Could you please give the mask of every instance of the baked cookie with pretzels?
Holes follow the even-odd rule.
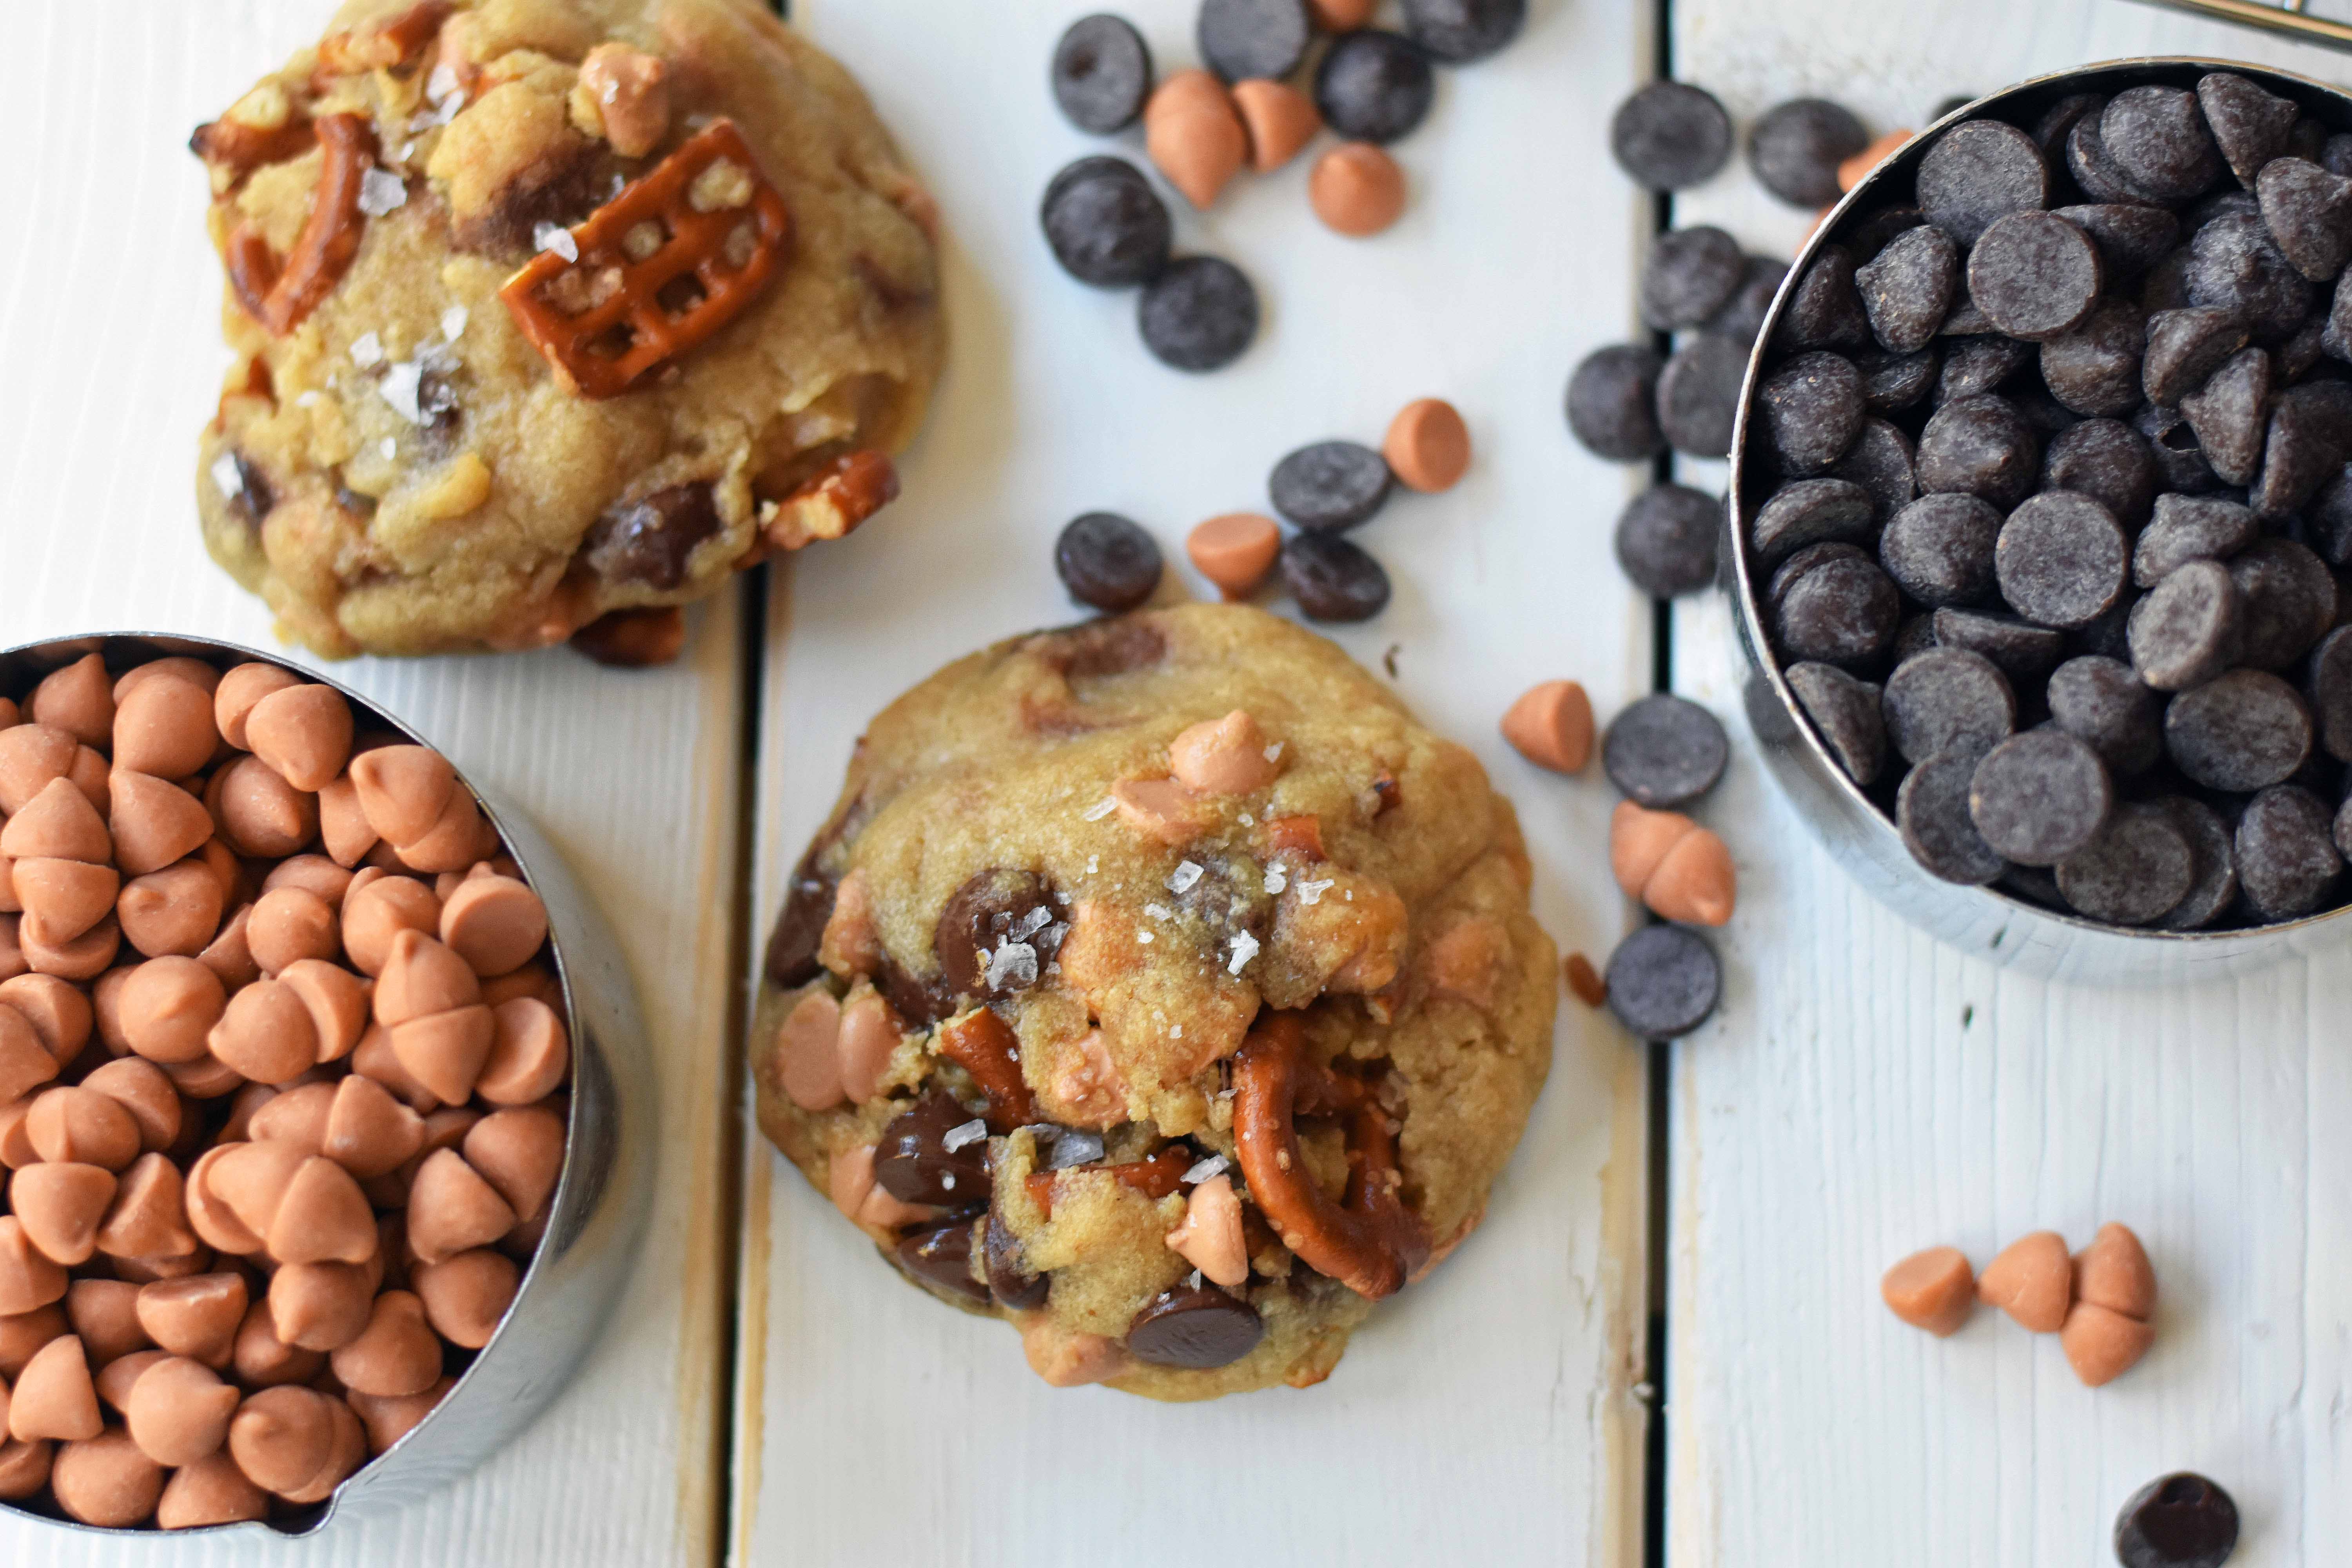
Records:
[[[209,226],[226,274],[224,330],[236,360],[201,447],[196,489],[205,542],[214,558],[269,604],[283,636],[331,657],[525,648],[571,639],[608,663],[653,663],[677,653],[685,634],[679,608],[767,554],[842,536],[897,494],[893,459],[921,423],[943,350],[933,205],[848,75],[753,0],[351,0],[326,33],[194,135],[213,191]]]
[[[767,952],[751,1053],[762,1130],[908,1279],[950,1303],[1012,1321],[1039,1376],[1180,1400],[1325,1378],[1371,1306],[1421,1278],[1474,1229],[1549,1068],[1558,971],[1553,945],[1528,913],[1529,868],[1514,814],[1468,751],[1422,728],[1390,692],[1326,639],[1247,605],[1156,609],[1015,638],[949,666],[887,708],[858,743],[839,803],[793,872]]]

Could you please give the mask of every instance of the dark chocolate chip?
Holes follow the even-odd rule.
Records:
[[[1157,667],[1167,656],[1165,635],[1150,623],[1132,619],[1110,618],[1089,621],[1039,636],[1031,644],[1070,683],[1130,673]]]
[[[1990,321],[1966,293],[1966,279],[1964,271],[1958,288],[1958,298],[1951,312],[1939,330],[1942,335],[1949,337],[1998,336]]]
[[[1793,476],[1819,474],[1832,466],[1857,437],[1864,416],[1861,377],[1852,362],[1835,353],[1819,351],[1798,355],[1764,381],[1758,395],[1766,432],[1783,466]]]
[[[1747,259],[1735,237],[1720,228],[1703,225],[1660,235],[1643,266],[1639,294],[1642,320],[1655,330],[1672,332],[1698,325],[1724,309],[1747,275]]]
[[[1433,57],[1450,64],[1465,64],[1489,57],[1510,44],[1524,26],[1528,0],[1403,0],[1402,7],[1406,33]]]
[[[1946,347],[1937,391],[1937,406],[1995,391],[2034,363],[2038,352],[2033,345],[1994,334],[1956,337]]]
[[[1620,462],[1647,461],[1667,448],[1656,416],[1656,394],[1662,362],[1654,351],[1645,346],[1621,343],[1596,350],[1577,365],[1566,392],[1567,419],[1576,438],[1597,456]]]
[[[2107,100],[2104,95],[2084,93],[2070,95],[2058,100],[2037,120],[2032,132],[2032,140],[2047,159],[2057,160],[2063,156],[2066,138],[2075,124],[2087,116],[2095,119]]]
[[[1989,846],[2005,859],[2030,866],[2056,866],[2089,844],[2107,819],[2114,803],[2112,785],[2105,764],[2084,742],[2061,730],[2044,727],[2006,739],[1986,753],[1975,771],[1969,787],[1969,816]]]
[[[1872,327],[1857,286],[1854,259],[1842,246],[1823,246],[1800,278],[1783,310],[1775,342],[1777,347],[1790,350],[1811,348],[1863,349],[1873,345]]]
[[[908,1232],[898,1240],[895,1251],[900,1267],[919,1282],[936,1291],[984,1305],[990,1300],[990,1288],[973,1276],[971,1269],[974,1233],[978,1221],[958,1217]]]
[[[2242,599],[2226,567],[2214,560],[2190,560],[2171,570],[2134,606],[2127,633],[2133,665],[2145,683],[2159,691],[2181,691],[2212,679],[2234,662],[2242,638]]]
[[[2123,1568],[2220,1568],[2233,1552],[2239,1537],[2239,1513],[2228,1492],[2202,1476],[2185,1472],[2164,1477],[2142,1489],[2127,1501],[2116,1521],[2114,1547]]]
[[[1676,484],[1661,484],[1635,497],[1620,515],[1613,539],[1618,562],[1629,579],[1650,598],[1672,598],[1703,591],[1714,584],[1724,521],[1722,502],[1702,491]]]
[[[1719,101],[1704,89],[1680,82],[1663,80],[1648,83],[1623,100],[1611,117],[1611,150],[1620,166],[1636,183],[1652,191],[1675,190],[1699,184],[1715,174],[1728,158],[1732,139],[1731,121]]]
[[[2014,732],[2018,706],[2009,680],[1981,654],[1957,647],[1935,647],[1915,655],[1899,665],[1885,684],[1882,705],[1887,740],[1906,760],[1916,763],[1947,752],[1984,752]]]
[[[2110,279],[2134,278],[2156,264],[2177,247],[2182,230],[2179,217],[2167,209],[2130,204],[2099,203],[2057,208],[2055,215],[2077,226],[2095,242]]]
[[[2280,784],[2293,776],[2311,754],[2314,736],[2310,710],[2292,686],[2267,670],[2236,669],[2176,696],[2168,708],[2165,724],[2166,745],[2174,763],[2190,780],[2208,788],[2246,794]],[[2246,875],[2242,845],[2240,876]]]
[[[1123,17],[1097,13],[1076,20],[1062,35],[1053,58],[1050,75],[1053,93],[1064,114],[1081,130],[1108,135],[1133,122],[1140,114],[1152,85],[1152,66],[1149,49],[1138,30]]]
[[[2128,627],[2130,612],[2136,605],[2139,595],[2137,590],[2126,588],[2116,605],[2092,622],[2069,633],[2069,654],[2107,658],[2127,664],[2129,660]]]
[[[1759,742],[1784,747],[1796,740],[1800,731],[1798,724],[1770,683],[1760,671],[1752,669],[1742,687],[1742,707]]]
[[[2094,204],[2148,202],[2151,197],[2136,188],[2106,150],[2100,132],[2102,113],[2087,113],[2075,121],[2070,129],[2065,141],[2065,157],[2068,170],[2080,190]]]
[[[1696,1029],[1716,1009],[1721,994],[1722,969],[1711,947],[1698,934],[1678,925],[1651,924],[1631,934],[1614,950],[1605,969],[1608,1006],[1631,1033],[1648,1041],[1677,1038]]]
[[[1809,662],[1793,665],[1784,672],[1787,682],[1816,731],[1853,783],[1866,788],[1876,781],[1883,769],[1887,738],[1881,705],[1883,689],[1829,665]]]
[[[1842,194],[1837,176],[1839,163],[1863,151],[1870,139],[1863,125],[1849,110],[1822,99],[1799,99],[1774,107],[1759,119],[1748,132],[1748,156],[1753,172],[1765,187],[1784,201],[1802,207],[1819,207],[1836,201]]]
[[[2267,91],[2242,76],[2228,72],[2208,72],[2199,81],[2196,91],[2207,127],[2231,170],[2243,187],[2252,190],[2261,169],[2286,153],[2300,112],[2294,103]]]
[[[2333,826],[2333,841],[2340,856],[2352,861],[2352,797],[2348,797],[2339,809]]]
[[[1269,478],[1269,497],[1276,510],[1299,528],[1337,531],[1358,526],[1375,514],[1390,494],[1393,478],[1381,454],[1357,443],[1337,439],[1319,442],[1291,451],[1276,464]]]
[[[1197,14],[1195,38],[1202,58],[1210,69],[1229,83],[1247,79],[1281,79],[1294,71],[1304,58],[1312,32],[1305,0],[1202,0]]]
[[[2263,789],[2247,806],[2239,822],[2233,842],[2239,879],[2246,901],[2264,921],[2292,920],[2312,912],[2326,900],[2345,864],[2333,838],[2333,812],[2312,792],[2291,784]]]
[[[2305,546],[2286,538],[2265,538],[2230,559],[2229,571],[2241,596],[2243,630],[2238,663],[2256,668],[2280,670],[2300,660],[2336,626],[2339,586],[2323,561]]]
[[[1034,986],[1045,965],[1054,961],[1067,923],[1053,894],[1034,873],[991,868],[967,879],[948,900],[934,928],[933,948],[945,984],[954,995],[979,1001]],[[1030,949],[1000,961],[996,954],[1015,943]]]
[[[1863,216],[1842,233],[1839,243],[1859,264],[1874,258],[1901,235],[1927,222],[1925,214],[1916,206],[1881,207]]]
[[[832,840],[822,833],[809,847],[792,874],[785,900],[766,951],[764,970],[769,983],[786,988],[802,986],[817,978],[824,969],[818,958],[824,931],[833,910],[838,884],[821,868],[821,857]]]
[[[1344,138],[1382,143],[1396,141],[1415,129],[1428,112],[1434,95],[1434,77],[1428,55],[1406,38],[1391,32],[1366,28],[1339,35],[1330,45],[1315,74],[1314,97],[1325,122]]]
[[[1301,532],[1284,542],[1278,566],[1284,586],[1309,620],[1343,623],[1368,620],[1386,606],[1391,592],[1389,577],[1377,560],[1345,537],[1326,532]]]
[[[2183,216],[2183,232],[2191,235],[2210,222],[2226,215],[2259,216],[2260,203],[2252,191],[2225,186],[2189,207]]]
[[[1949,311],[1960,274],[1960,252],[1948,234],[1932,225],[1921,225],[1895,237],[1870,262],[1855,270],[1854,280],[1871,330],[1883,348],[1899,353],[1921,350],[1933,341]],[[1972,255],[1969,264],[1972,281],[1976,262]]]
[[[1055,571],[1073,597],[1082,603],[1114,614],[1132,609],[1148,601],[1160,581],[1163,563],[1160,548],[1149,533],[1129,519],[1108,512],[1089,512],[1074,519],[1058,536],[1054,556]]]
[[[241,452],[232,450],[229,454],[237,486],[233,493],[223,492],[230,512],[257,531],[275,506],[274,489],[261,468]],[[374,507],[372,500],[367,508],[348,507],[344,509],[371,515]]]
[[[1917,172],[1918,201],[1930,221],[1964,247],[1972,247],[2000,217],[2048,205],[2050,196],[2048,166],[2032,139],[2012,126],[1990,119],[1958,123],[1940,135],[1921,159]]]
[[[2210,807],[2182,796],[2167,796],[2153,803],[2167,815],[2192,849],[2192,880],[2189,893],[2156,923],[2168,930],[2182,931],[2201,929],[2220,916],[2238,897],[2233,833]]]
[[[2331,295],[2328,312],[2322,332],[2322,347],[2324,354],[2341,361],[2352,361],[2352,280],[2340,276]]]
[[[2088,416],[2120,416],[2130,412],[2143,401],[2141,367],[2145,339],[2145,319],[2139,307],[2126,300],[2110,299],[2097,305],[2079,327],[2042,342],[2040,363],[2042,378],[2053,396],[2068,409]]]
[[[1766,603],[1776,615],[1791,587],[1806,574],[1822,566],[1838,561],[1867,562],[1870,558],[1867,552],[1851,543],[1828,542],[1808,545],[1788,557],[1773,573],[1767,588]]]
[[[1771,568],[1805,547],[1822,542],[1867,543],[1875,528],[1876,502],[1868,490],[1851,480],[1831,478],[1793,481],[1783,486],[1759,509],[1752,527],[1752,542],[1761,565]]]
[[[2084,231],[2054,213],[2032,211],[2012,213],[1995,221],[1975,243],[1967,258],[1969,297],[1997,329],[2014,338],[2041,342],[2074,329],[2090,313],[2105,284],[2105,267],[2097,246]]]
[[[1180,1285],[1162,1292],[1139,1311],[1128,1328],[1127,1350],[1138,1359],[1154,1364],[1191,1370],[1207,1370],[1229,1365],[1248,1354],[1263,1339],[1265,1326],[1258,1311],[1248,1303],[1213,1286]]]
[[[1167,206],[1139,170],[1122,159],[1097,154],[1078,160],[1057,173],[1049,184],[1041,207],[1041,224],[1057,264],[1076,279],[1097,287],[1121,288],[1148,283],[1167,267],[1173,229]]]
[[[2280,381],[2290,385],[2301,380],[2326,357],[2329,322],[2319,320],[2309,320],[2274,351],[2274,366]]]
[[[2352,626],[2332,630],[2316,649],[2310,663],[2307,691],[2315,723],[2318,743],[2326,753],[2341,762],[2352,762]]]
[[[721,525],[710,484],[699,481],[668,487],[614,505],[600,517],[583,541],[581,554],[592,570],[607,582],[641,584],[660,591],[676,590],[688,580],[689,559],[697,546],[718,533]]]
[[[1211,371],[1229,363],[1247,348],[1258,327],[1259,310],[1255,289],[1245,276],[1229,262],[1209,256],[1192,256],[1171,262],[1144,288],[1139,305],[1139,326],[1145,346],[1162,363],[1185,371]]]
[[[2157,460],[2164,489],[2182,493],[2193,493],[2219,489],[2221,483],[2207,461],[2193,428],[2177,409],[2148,404],[2134,411],[2128,421],[2148,442]]]
[[[2011,405],[1996,395],[1979,395],[1946,404],[1929,418],[1921,435],[1916,456],[1916,479],[1922,493],[1960,492],[1977,495],[2005,510],[2020,504],[2032,490],[2040,467],[2040,445]]]
[[[2352,255],[2352,182],[2303,159],[2283,156],[2263,166],[2256,186],[2262,215],[2274,243],[2297,271],[2315,282],[2333,282]]]
[[[1884,522],[1916,497],[1916,456],[1911,441],[1900,429],[1882,419],[1867,418],[1851,447],[1833,470],[1833,476],[1862,486],[1872,497],[1874,517]]]
[[[1790,584],[1776,609],[1777,642],[1789,660],[1816,660],[1857,668],[1877,665],[1892,640],[1901,616],[1901,595],[1878,563],[1864,558],[1829,561]]]
[[[1937,646],[1970,648],[1989,658],[2014,683],[2024,683],[2050,671],[2065,654],[2064,634],[2009,616],[1948,606],[1934,611],[1933,625]]]
[[[1898,585],[1914,599],[1932,606],[1973,604],[1989,596],[1995,586],[1995,547],[2004,520],[1998,509],[1979,498],[1954,492],[1920,497],[1895,513],[1878,540],[1881,562]]]
[[[2226,169],[2192,91],[2177,88],[2150,84],[2126,89],[2108,102],[2100,118],[2098,135],[2107,153],[2127,182],[2159,203],[2187,202],[2206,192]]]
[[[945,1145],[949,1132],[973,1121],[976,1115],[942,1089],[935,1088],[885,1124],[875,1152],[874,1174],[877,1184],[901,1201],[955,1208],[988,1202],[991,1192],[986,1139],[962,1143],[952,1152]]]
[[[2053,723],[2089,744],[2116,775],[2129,776],[2143,773],[2163,756],[2161,699],[2140,680],[2130,665],[2105,656],[2073,658],[2052,673],[2045,696]]]
[[[1771,258],[1748,257],[1743,281],[1722,310],[1706,323],[1707,330],[1724,336],[1748,348],[1753,345],[1788,269],[1786,264]]]
[[[2352,133],[2339,133],[2326,135],[2322,144],[2320,155],[2315,160],[2333,173],[2352,177]]]
[[[2190,239],[2182,279],[2190,303],[2229,310],[2246,322],[2256,343],[2276,342],[2291,336],[2313,310],[2318,296],[2316,287],[2298,272],[2274,243],[2260,214],[2231,210],[2201,226]]]
[[[1031,1310],[1045,1305],[1050,1293],[1050,1277],[1029,1269],[1024,1247],[999,1211],[993,1207],[982,1222],[982,1250],[991,1294],[999,1304],[1014,1310]]]
[[[2142,280],[2137,299],[2144,314],[2151,314],[2191,306],[2194,302],[2189,296],[2187,275],[2189,253],[2185,246],[2173,251],[2148,269]]]
[[[2077,421],[2053,437],[2043,453],[2042,489],[2072,490],[2095,499],[2130,532],[2147,524],[2159,486],[2158,462],[2146,439],[2129,426],[2114,419],[2101,418]]]
[[[1603,741],[1602,760],[1605,772],[1621,792],[1646,809],[1662,810],[1681,806],[1708,793],[1721,778],[1728,761],[1728,742],[1722,726],[1707,710],[1679,697],[1660,693],[1640,700],[1622,710],[1610,725]]]
[[[1871,412],[1882,414],[1898,412],[1915,406],[1937,386],[1943,364],[1943,350],[1933,344],[1915,353],[1904,354],[1871,353],[1857,357],[1855,363],[1863,378],[1864,401]]]
[[[2352,563],[2352,467],[2348,467],[2321,487],[2305,509],[2304,521],[2310,543],[2330,564],[2341,567]]]
[[[2347,458],[2352,456],[2352,384],[2336,381],[2321,381],[2287,388],[2277,395],[2271,407],[2260,469],[2252,484],[2248,500],[2258,517],[2282,519],[2300,510],[2326,484],[2342,473]]]
[[[2180,399],[2180,412],[2195,434],[2207,462],[2220,479],[2232,485],[2249,485],[2257,475],[2263,449],[2271,395],[2270,356],[2261,348],[2248,348],[2232,356],[2210,376],[2202,387]]]
[[[2129,563],[2130,542],[2107,508],[2085,494],[2054,489],[2031,497],[2010,514],[1998,539],[1995,571],[2003,599],[2021,616],[2037,624],[2066,629],[2085,626],[2113,607],[2123,592]]]
[[[2075,910],[2091,919],[2119,926],[2145,926],[2161,920],[2188,895],[2195,879],[2196,858],[2190,844],[2163,809],[2152,804],[2126,804],[2117,808],[2093,841],[2057,865],[2054,875],[2062,895]]]
[[[1729,451],[1748,363],[1748,349],[1727,338],[1706,331],[1689,334],[1663,368],[1657,384],[1658,419],[1663,434],[1675,450],[1694,457],[1720,458]]]
[[[2153,313],[2147,321],[2145,353],[2142,368],[2143,389],[2149,401],[2172,406],[2202,386],[2210,376],[2248,343],[2248,334],[2242,323],[2228,310],[2209,307],[2192,307]]]
[[[1978,830],[1969,812],[1970,785],[1981,755],[1972,751],[1948,753],[1926,760],[1906,774],[1896,797],[1896,824],[1905,845],[1919,866],[1940,879],[1962,885],[1983,886],[2000,877],[2008,867]]]

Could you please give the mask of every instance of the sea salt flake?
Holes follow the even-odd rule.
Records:
[[[1146,914],[1156,920],[1164,921],[1174,919],[1174,911],[1165,906],[1153,902],[1149,902],[1144,906]]]
[[[397,456],[397,441],[393,437],[386,436],[380,444],[380,451],[383,459],[388,462],[395,460]]]
[[[1185,859],[1168,879],[1165,884],[1169,889],[1181,895],[1198,884],[1204,874],[1204,868],[1193,862]]]
[[[1252,814],[1245,811],[1237,814],[1239,822],[1244,826],[1255,826],[1255,819]]]
[[[368,369],[383,363],[385,356],[379,334],[372,331],[352,341],[349,353],[354,364],[362,369]]]
[[[580,255],[577,241],[567,227],[547,221],[541,221],[534,226],[532,237],[534,247],[541,252],[553,251],[568,262],[577,262]]]
[[[245,492],[245,481],[233,454],[225,452],[215,460],[209,471],[214,483],[223,497],[234,500]]]
[[[1150,943],[1155,941],[1155,933],[1146,930],[1139,929],[1138,935],[1139,941],[1143,943]]]
[[[1057,1170],[1093,1163],[1101,1159],[1105,1151],[1104,1141],[1098,1132],[1072,1129],[1059,1131],[1045,1163],[1047,1170]]]
[[[1286,742],[1276,742],[1265,748],[1263,754],[1265,760],[1271,763],[1278,761],[1285,748]]]
[[[1239,976],[1245,965],[1258,954],[1261,944],[1252,934],[1244,931],[1237,933],[1232,938],[1232,957],[1227,968],[1228,974]]]
[[[1051,922],[1051,910],[1041,905],[1032,909],[1008,933],[1013,941],[1026,941]]]
[[[414,363],[395,363],[387,368],[378,390],[384,402],[411,425],[422,425],[427,417],[420,404],[423,367]]]
[[[426,93],[428,100],[438,108],[462,90],[462,80],[453,65],[445,61],[437,65],[427,78]]]
[[[1286,873],[1281,866],[1277,864],[1269,866],[1265,872],[1264,889],[1268,895],[1277,895],[1284,891],[1287,884]]]
[[[1035,949],[1030,943],[1007,941],[990,956],[986,977],[992,990],[1000,991],[1010,987],[1019,989],[1034,985],[1038,976],[1039,963]]]
[[[369,216],[382,216],[404,205],[407,200],[406,184],[400,175],[382,168],[371,168],[362,174],[357,205]]]
[[[469,313],[467,308],[461,305],[452,305],[443,314],[441,320],[441,331],[445,340],[453,343],[462,336],[468,323]]]
[[[1098,855],[1089,855],[1086,869],[1087,875],[1094,875],[1098,873]]]
[[[942,1173],[940,1179],[940,1185],[943,1190],[952,1190],[956,1184],[956,1179],[952,1173]]]
[[[1323,893],[1336,884],[1336,879],[1302,879],[1298,885],[1303,903],[1312,906],[1318,903]]]
[[[954,1152],[972,1143],[984,1140],[987,1134],[984,1120],[975,1118],[948,1130],[942,1137],[942,1148],[949,1152]]]
[[[1183,1026],[1181,1023],[1171,1026],[1170,1036],[1171,1039],[1181,1039],[1183,1036]]]
[[[322,401],[320,393],[313,389],[305,391],[295,398],[296,406],[307,409],[316,405]]]
[[[1083,820],[1092,822],[1103,819],[1117,810],[1117,802],[1115,798],[1108,796],[1083,814]]]
[[[1229,1161],[1222,1154],[1211,1154],[1197,1162],[1187,1169],[1181,1179],[1184,1184],[1198,1184],[1213,1178],[1227,1169]]]

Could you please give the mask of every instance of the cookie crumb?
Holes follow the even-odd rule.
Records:
[[[1402,648],[1401,643],[1390,645],[1382,656],[1383,668],[1391,679],[1397,679],[1399,674],[1396,658]]]
[[[1566,980],[1570,992],[1588,1006],[1597,1009],[1606,1005],[1608,992],[1606,984],[1587,956],[1580,952],[1571,953],[1565,962]]]

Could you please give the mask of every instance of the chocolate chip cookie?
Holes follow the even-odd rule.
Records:
[[[1387,690],[1323,638],[1246,605],[1153,609],[1013,639],[950,665],[887,708],[859,743],[837,806],[795,870],[769,947],[752,1048],[761,1128],[911,1280],[946,1300],[1016,1324],[1034,1370],[1055,1385],[1097,1382],[1160,1399],[1192,1399],[1327,1376],[1370,1306],[1421,1276],[1473,1229],[1549,1068],[1557,954],[1528,910],[1528,866],[1516,817],[1469,752],[1421,728]]]
[[[676,610],[765,554],[841,535],[897,493],[891,459],[920,423],[942,354],[933,205],[848,75],[752,0],[351,0],[320,45],[301,50],[194,137],[215,193],[208,226],[228,276],[223,329],[238,360],[202,441],[196,490],[207,549],[276,612],[281,635],[331,657],[530,647],[569,638],[619,662],[676,651]]]

